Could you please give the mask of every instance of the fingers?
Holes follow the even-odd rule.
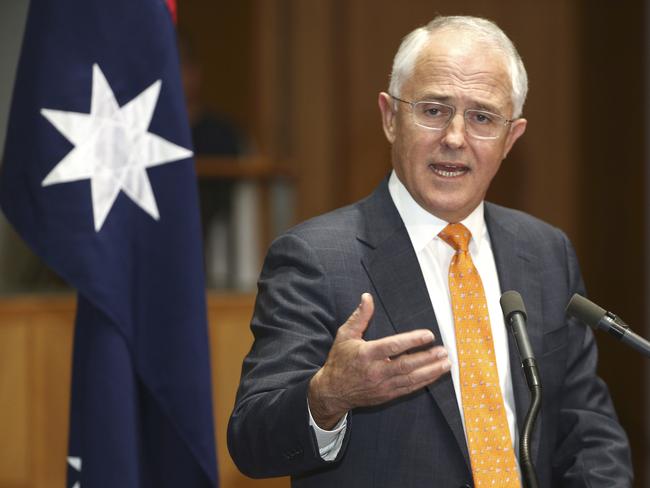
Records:
[[[361,300],[359,305],[344,324],[339,329],[339,333],[346,338],[362,338],[363,335],[374,312],[374,303],[372,295],[369,293],[363,293],[361,296]]]
[[[449,371],[451,364],[445,354],[445,357],[434,362],[418,368],[407,374],[398,375],[393,377],[388,381],[386,386],[390,392],[391,399],[405,395],[424,387],[436,381],[441,376]]]
[[[412,349],[432,344],[434,340],[434,335],[430,330],[420,329],[387,337],[373,341],[367,343],[368,354],[373,359],[383,359],[397,356]]]
[[[441,345],[427,350],[412,354],[404,354],[393,360],[386,359],[381,366],[375,369],[369,377],[369,383],[375,385],[366,391],[368,404],[379,404],[413,392],[434,382],[450,370],[451,364],[448,359],[446,350]]]
[[[439,346],[411,354],[404,354],[385,362],[385,371],[388,376],[393,376],[408,375],[417,370],[441,362],[450,363],[447,359],[448,354],[444,347]]]
[[[441,376],[450,371],[451,366],[446,349],[442,346],[436,346],[414,353],[405,353],[393,358],[385,358],[373,372],[373,379],[377,380],[375,388],[375,402],[382,403],[413,392],[435,382]]]
[[[309,402],[312,413],[316,411],[318,425],[329,425],[353,408],[380,404],[428,385],[450,370],[450,364],[443,346],[433,347],[434,335],[430,330],[421,329],[369,341],[364,340],[363,336],[374,313],[373,297],[368,293],[363,293],[358,307],[338,330],[334,343],[323,366],[311,380],[309,394]]]

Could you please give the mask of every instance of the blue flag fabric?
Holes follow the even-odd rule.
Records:
[[[38,255],[79,292],[74,349],[67,486],[76,488],[187,487],[213,487],[217,485],[208,339],[197,194],[188,123],[181,88],[174,25],[164,0],[32,0],[16,80],[0,183],[0,203],[8,219]]]

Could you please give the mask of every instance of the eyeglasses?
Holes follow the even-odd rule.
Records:
[[[424,128],[441,131],[448,127],[456,112],[456,107],[431,101],[410,102],[391,95],[393,99],[411,106],[414,124]],[[465,129],[467,134],[475,138],[485,140],[496,139],[502,135],[504,127],[512,123],[515,119],[507,119],[503,116],[482,110],[470,109],[464,110]]]

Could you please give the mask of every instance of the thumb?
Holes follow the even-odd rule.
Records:
[[[359,305],[344,324],[340,327],[339,332],[347,338],[356,338],[361,339],[365,331],[374,312],[374,303],[372,295],[369,293],[363,293],[361,296],[361,301]]]

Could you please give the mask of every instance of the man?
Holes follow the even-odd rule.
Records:
[[[564,233],[523,213],[482,202],[490,183],[515,141],[524,133],[527,122],[520,117],[527,90],[526,71],[513,45],[498,27],[487,20],[468,17],[440,17],[406,37],[395,57],[389,92],[378,95],[384,131],[392,147],[393,173],[367,199],[300,225],[273,242],[262,271],[252,327],[256,342],[243,364],[241,384],[228,432],[231,455],[244,474],[257,477],[291,475],[294,487],[395,487],[522,486],[515,447],[530,400],[516,349],[506,331],[498,302],[502,290],[519,290],[528,310],[528,328],[544,388],[544,399],[532,444],[532,455],[541,487],[629,487],[633,483],[627,439],[618,423],[605,385],[595,376],[596,350],[590,330],[564,318],[564,308],[574,292],[585,292],[574,252]]]

